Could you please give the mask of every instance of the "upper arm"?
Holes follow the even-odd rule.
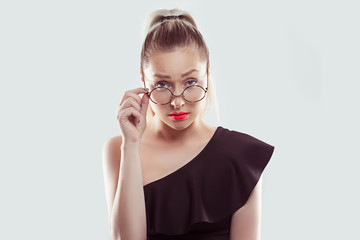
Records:
[[[122,136],[116,136],[109,139],[103,144],[102,161],[104,178],[105,190],[106,199],[109,219],[110,220],[113,203],[115,196],[118,182],[120,165],[121,157],[121,152]],[[109,224],[112,223],[109,220]]]
[[[253,190],[247,202],[239,209],[232,215],[231,223],[230,236],[230,240],[260,240],[261,236],[261,206],[262,184],[262,177],[260,177],[259,181]]]

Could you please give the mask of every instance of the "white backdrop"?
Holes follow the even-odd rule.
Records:
[[[360,198],[358,188],[359,148],[359,65],[360,61],[359,6],[355,1],[279,1],[189,1],[101,1],[97,0],[27,1],[8,1],[0,1],[0,109],[1,113],[0,136],[0,182],[1,186],[0,223],[0,239],[110,239],[102,170],[102,145],[107,139],[121,133],[116,121],[116,109],[125,90],[142,86],[139,73],[142,25],[146,16],[155,9],[180,7],[194,14],[210,50],[211,68],[217,92],[221,121],[216,123],[214,112],[208,119],[208,123],[247,133],[275,146],[275,152],[263,174],[262,240],[345,239],[359,239],[358,224]]]

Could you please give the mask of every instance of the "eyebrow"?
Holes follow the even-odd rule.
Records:
[[[199,71],[195,69],[192,69],[188,71],[181,75],[181,77],[184,77],[196,71],[197,72]],[[169,80],[170,76],[166,75],[156,74],[152,75],[155,77],[162,78],[168,78]]]

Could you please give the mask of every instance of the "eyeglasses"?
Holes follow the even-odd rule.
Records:
[[[170,89],[162,87],[157,87],[152,90],[149,94],[150,100],[156,104],[164,105],[170,103],[174,98],[175,97],[181,96],[188,102],[192,103],[200,101],[205,97],[206,93],[208,90],[199,85],[191,85],[193,86],[186,87],[180,95],[175,95]]]

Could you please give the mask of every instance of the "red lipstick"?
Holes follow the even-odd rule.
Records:
[[[168,115],[170,116],[170,117],[175,120],[181,120],[185,119],[188,115],[190,113],[186,112],[174,112]]]

